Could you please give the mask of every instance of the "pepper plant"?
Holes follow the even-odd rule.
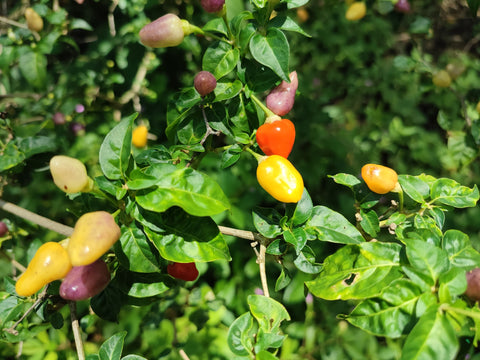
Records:
[[[400,350],[390,358],[409,359],[455,359],[475,352],[480,334],[480,311],[474,295],[467,291],[467,272],[480,267],[480,255],[465,232],[448,226],[448,219],[462,209],[475,207],[480,197],[477,185],[466,186],[450,178],[397,172],[385,165],[358,164],[357,175],[343,172],[327,177],[337,187],[350,189],[354,218],[314,201],[308,189],[315,185],[303,179],[290,152],[295,150],[295,118],[281,119],[294,108],[298,71],[291,68],[290,33],[300,34],[307,43],[311,38],[292,16],[294,10],[307,4],[307,0],[251,0],[247,6],[228,1],[224,6],[206,0],[195,10],[208,12],[208,21],[200,24],[173,14],[143,14],[123,34],[136,39],[148,66],[144,66],[120,104],[134,103],[129,114],[117,114],[98,147],[98,162],[86,165],[59,152],[52,137],[38,136],[42,127],[25,131],[12,114],[5,112],[4,127],[8,135],[0,162],[3,182],[22,170],[23,162],[39,154],[48,157],[53,192],[64,193],[75,219],[73,224],[63,224],[0,199],[0,208],[61,235],[61,239],[42,239],[24,255],[25,266],[11,259],[11,263],[21,270],[34,258],[23,276],[6,277],[0,304],[1,342],[15,345],[19,354],[26,340],[63,325],[64,307],[68,302],[77,357],[81,359],[120,359],[127,332],[116,332],[92,352],[82,343],[93,317],[113,322],[121,321],[125,308],[155,306],[162,310],[161,330],[168,329],[169,309],[176,297],[185,298],[182,309],[200,330],[217,315],[225,329],[220,359],[290,359],[315,356],[315,352],[296,355],[289,338],[295,333],[287,324],[297,321],[282,300],[292,283],[306,302],[304,342],[312,342],[312,301],[326,304],[346,303],[351,310],[336,314],[339,327],[353,327],[396,344]],[[203,80],[198,76],[168,99],[163,133],[151,134],[138,104],[140,91],[149,92],[140,76],[146,72],[167,71],[153,60],[161,53],[163,57],[187,41],[195,41]],[[221,306],[211,288],[199,301],[195,292],[210,268],[234,261],[238,247],[251,253],[258,267],[260,288],[241,297],[240,311],[226,311],[235,296],[225,296]],[[20,71],[32,85],[42,89],[46,68],[40,66],[61,35],[52,31],[50,40],[43,30],[20,26],[25,33],[14,34],[1,45],[35,59],[34,69],[22,60]],[[255,195],[264,201],[248,210],[253,229],[234,228],[234,195],[226,193],[222,179],[207,172],[212,158],[222,172],[249,178]],[[55,244],[65,261],[62,276],[44,276],[52,262],[35,260],[36,249],[45,249],[38,243]],[[158,358],[188,358],[188,348],[172,336],[168,354],[157,354]],[[101,265],[99,283],[86,285],[80,266]],[[6,257],[14,252],[20,232],[9,226],[14,235],[1,235]],[[43,1],[36,9],[55,28],[57,15]],[[206,299],[208,319],[198,319],[198,313],[188,309]],[[30,48],[21,47],[17,35],[32,41]],[[84,293],[75,295],[72,284],[85,285]],[[141,350],[122,358],[143,360]],[[393,9],[396,1],[382,1]],[[75,107],[77,114],[83,113],[83,108]]]

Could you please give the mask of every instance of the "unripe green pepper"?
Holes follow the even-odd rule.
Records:
[[[279,201],[287,203],[296,203],[301,199],[304,189],[304,183],[301,175],[292,164],[290,161],[283,157],[278,155],[272,155],[261,159],[258,165],[256,175],[257,175],[257,179],[262,188],[270,194],[274,198]]]

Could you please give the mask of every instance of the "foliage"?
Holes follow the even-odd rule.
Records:
[[[416,1],[408,14],[396,12],[392,0],[366,1],[367,14],[353,23],[344,17],[349,3],[330,0],[315,4],[304,0],[228,0],[220,13],[206,13],[199,2],[106,1],[68,2],[41,0],[28,4],[45,22],[38,32],[26,26],[26,3],[4,1],[0,28],[0,104],[0,206],[8,231],[0,240],[4,281],[0,295],[0,355],[9,359],[19,354],[28,359],[68,359],[82,356],[73,344],[78,321],[87,359],[302,359],[309,358],[448,359],[475,358],[480,326],[479,305],[465,296],[467,271],[480,266],[477,217],[480,138],[478,104],[480,72],[477,13],[479,1],[467,1],[469,7],[442,2]],[[62,240],[83,213],[108,210],[121,228],[121,237],[104,256],[113,279],[103,291],[89,300],[68,303],[59,296],[59,280],[51,283],[33,297],[22,297],[15,293],[15,281],[43,243]],[[281,204],[264,191],[255,178],[256,163],[263,159],[255,134],[271,112],[260,100],[285,80],[294,69],[298,76],[298,90],[290,116],[297,135],[289,159],[302,176],[306,187],[299,202]],[[148,22],[170,12],[191,23],[193,32],[178,47],[150,49],[139,42],[139,32]],[[48,168],[53,155],[67,155],[83,162],[95,186],[87,192],[66,195],[55,187]],[[359,174],[364,163],[384,164],[398,171],[398,188],[381,196],[370,191]],[[195,263],[201,275],[194,281],[183,282],[168,275],[167,266],[171,262]],[[202,97],[193,85],[198,71],[208,71],[216,78],[216,89]],[[13,209],[13,203],[63,224],[61,238],[40,221]],[[132,133],[138,125],[148,128],[148,146],[132,146]],[[433,78],[440,70],[449,74],[451,82],[445,87],[436,87]],[[458,24],[468,17],[467,27]]]

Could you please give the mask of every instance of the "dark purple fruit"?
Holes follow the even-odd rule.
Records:
[[[396,11],[403,13],[409,13],[411,10],[410,3],[407,1],[409,0],[398,0],[394,7]]]
[[[480,301],[480,268],[476,268],[466,273],[467,284],[467,288],[465,292],[465,295],[474,301]]]
[[[207,12],[211,13],[215,13],[218,12],[223,9],[224,3],[225,5],[225,0],[201,0],[201,5],[203,9]]]
[[[82,266],[74,266],[64,279],[60,287],[60,296],[65,299],[75,301],[88,299],[101,292],[108,284],[111,278],[110,273],[106,264],[102,259],[98,259],[98,260],[88,265]]]
[[[85,131],[85,125],[82,124],[77,122],[73,122],[70,127],[72,132],[77,136],[84,135]]]
[[[56,112],[53,116],[53,120],[56,126],[57,125],[62,125],[66,123],[66,119],[64,114],[60,112]]]
[[[0,237],[1,237],[5,236],[8,232],[8,228],[5,222],[1,221],[0,222]]]
[[[194,81],[194,86],[198,93],[203,97],[207,95],[213,91],[216,88],[217,82],[213,74],[207,71],[201,71],[195,76]]]

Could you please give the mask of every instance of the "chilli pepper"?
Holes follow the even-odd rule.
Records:
[[[381,165],[371,164],[367,164],[362,167],[361,173],[363,179],[370,190],[378,194],[385,194],[395,189],[399,186],[398,183],[398,176],[395,170]]]
[[[260,160],[257,169],[256,175],[260,186],[274,198],[279,201],[286,203],[296,203],[301,199],[304,189],[304,183],[301,175],[292,164],[289,160],[279,155],[271,155]]]
[[[277,116],[271,116],[266,119],[265,123],[258,128],[256,135],[257,142],[261,150],[267,155],[279,155],[285,158],[288,157],[293,147],[295,139],[295,125],[288,119],[282,119]]]

